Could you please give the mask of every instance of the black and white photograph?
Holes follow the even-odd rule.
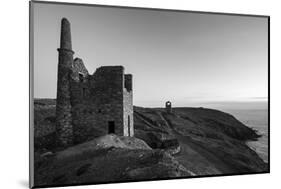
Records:
[[[30,171],[31,187],[51,187],[159,180],[269,173],[269,32],[269,16],[176,10],[83,4],[30,1],[30,14]]]

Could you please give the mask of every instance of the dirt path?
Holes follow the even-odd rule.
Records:
[[[181,152],[177,155],[174,157],[187,168],[199,175],[204,174],[204,175],[209,174],[219,174],[231,172],[231,168],[220,160],[221,159],[217,158],[215,154],[200,144],[193,140],[189,137],[188,136],[184,136],[175,130],[174,126],[169,123],[163,113],[159,113],[159,115],[166,125],[171,129],[173,133],[177,138],[180,144],[181,148]]]
[[[141,114],[137,112],[134,112],[135,116],[144,123],[148,126],[154,131],[156,131],[162,133],[163,133],[163,131],[148,121],[146,117]]]

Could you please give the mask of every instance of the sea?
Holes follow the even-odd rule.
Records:
[[[264,162],[268,163],[269,150],[268,149],[268,134],[269,129],[268,122],[268,102],[266,101],[251,101],[247,102],[218,102],[208,103],[203,106],[216,109],[229,113],[235,117],[237,119],[247,126],[252,128],[256,130],[258,134],[263,135],[256,141],[248,141],[247,144],[249,147],[256,151],[257,154],[262,158]]]
[[[268,163],[268,110],[266,109],[257,109],[259,110],[252,109],[248,109],[250,110],[244,109],[246,110],[225,110],[227,111],[236,117],[236,118],[247,126],[252,128],[258,131],[258,134],[263,135],[256,141],[248,141],[247,144],[249,147],[256,151],[259,156],[264,160],[264,162]]]

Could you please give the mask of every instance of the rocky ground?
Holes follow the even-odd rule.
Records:
[[[163,108],[148,108],[134,107],[134,115],[135,137],[122,137],[114,135],[108,135],[99,137],[75,146],[64,149],[56,148],[54,141],[55,139],[54,131],[55,115],[55,100],[47,99],[35,100],[34,108],[35,124],[34,132],[35,136],[35,185],[38,186],[55,184],[56,185],[87,183],[98,183],[137,180],[144,180],[214,175],[268,172],[268,166],[258,155],[244,143],[248,140],[255,140],[259,137],[254,130],[245,126],[231,115],[220,111],[202,108],[173,108],[172,114],[167,114]]]

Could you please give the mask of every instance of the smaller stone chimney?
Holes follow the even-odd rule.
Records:
[[[165,104],[167,114],[168,113],[172,113],[172,105],[170,101],[167,101]]]

